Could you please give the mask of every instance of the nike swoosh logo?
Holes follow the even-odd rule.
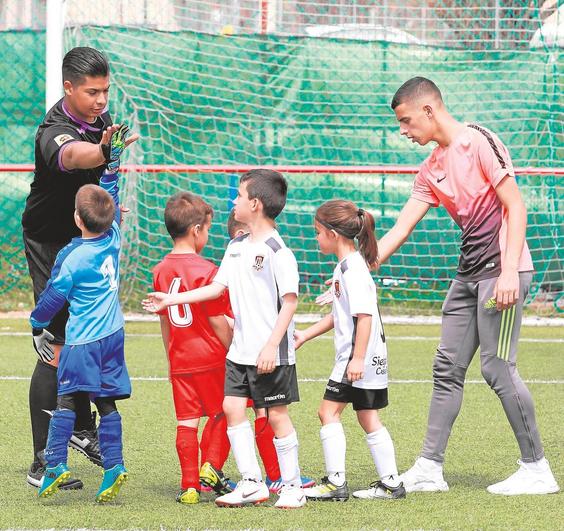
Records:
[[[260,490],[258,489],[255,490],[249,493],[244,493],[242,494],[242,498],[247,498],[255,494]]]
[[[446,174],[445,176],[439,179],[438,177],[437,179],[437,183],[439,183],[445,179],[446,179]]]

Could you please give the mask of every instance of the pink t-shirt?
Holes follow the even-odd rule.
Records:
[[[412,197],[436,207],[442,204],[463,232],[457,278],[461,280],[477,280],[499,276],[505,253],[507,234],[507,212],[494,190],[505,176],[515,177],[512,162],[507,149],[495,134],[481,126],[467,125],[446,148],[437,146],[423,163],[413,183]],[[532,271],[533,265],[528,247],[525,241],[519,264],[519,271]]]

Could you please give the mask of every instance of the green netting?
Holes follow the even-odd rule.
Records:
[[[79,26],[66,30],[66,48],[86,44],[106,51],[112,64],[112,114],[138,130],[143,138],[128,155],[128,161],[140,164],[245,164],[348,165],[419,164],[429,152],[400,138],[389,100],[399,85],[413,75],[429,76],[441,87],[448,107],[456,117],[492,128],[509,147],[516,166],[558,167],[563,154],[561,83],[562,67],[557,49],[490,51],[350,40],[248,35],[221,36],[190,32],[168,32],[126,27]],[[128,174],[123,199],[133,211],[127,221],[122,266],[123,295],[127,305],[133,306],[150,284],[151,269],[171,246],[161,220],[166,197],[186,188],[204,196],[216,210],[207,256],[219,261],[226,243],[225,221],[238,176],[226,174],[136,173]],[[304,295],[316,294],[332,268],[331,261],[318,254],[312,228],[313,211],[323,200],[346,196],[376,214],[378,235],[389,229],[410,192],[413,175],[289,174],[290,189],[288,206],[278,220],[282,233],[299,260]],[[459,231],[443,209],[435,209],[420,223],[412,237],[379,273],[381,300],[403,309],[437,309],[456,267]],[[518,178],[530,212],[528,238],[537,270],[530,300],[536,299],[539,312],[556,312],[562,287],[562,218],[557,206],[563,189],[559,177],[527,175]],[[29,61],[20,70],[18,82],[29,88],[0,103],[2,138],[18,136],[20,149],[5,141],[0,152],[0,161],[31,162],[34,130],[42,117],[43,89],[43,37],[41,33],[0,33],[0,53],[17,42]],[[18,185],[3,201],[0,215],[12,221],[3,241],[11,241],[2,257],[0,288],[8,296],[25,276],[25,264],[19,242],[18,223],[27,179],[12,177]],[[7,67],[0,80],[12,95],[12,71]]]

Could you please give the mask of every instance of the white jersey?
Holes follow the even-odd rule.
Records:
[[[387,353],[384,330],[378,309],[376,287],[365,261],[358,251],[349,255],[338,263],[334,271],[332,288],[333,296],[332,312],[334,320],[335,365],[329,379],[342,383],[350,383],[346,375],[347,366],[353,354],[356,332],[357,314],[363,314],[373,315],[369,341],[365,358],[364,377],[352,383],[352,386],[367,389],[385,389],[388,385],[388,378]]]
[[[270,337],[278,317],[284,295],[291,293],[298,294],[299,277],[296,259],[291,250],[287,248],[277,231],[273,230],[263,241],[253,242],[248,234],[233,239],[229,244],[214,280],[228,288],[231,304],[235,319],[233,339],[226,358],[238,364],[249,365],[256,365],[258,356]],[[291,365],[295,363],[294,332],[294,324],[293,319],[279,346],[275,365]]]

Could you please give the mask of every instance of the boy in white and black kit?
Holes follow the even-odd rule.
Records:
[[[228,424],[228,433],[236,463],[242,478],[234,491],[215,500],[218,506],[239,506],[257,504],[269,499],[269,491],[263,479],[254,448],[254,435],[246,415],[247,399],[252,398],[256,407],[268,409],[268,418],[275,435],[274,443],[277,451],[283,484],[275,507],[280,508],[296,508],[305,505],[306,499],[301,483],[298,459],[298,440],[288,413],[288,405],[299,400],[295,365],[294,332],[293,316],[297,307],[299,277],[295,256],[286,246],[275,228],[275,219],[286,205],[287,183],[281,174],[272,170],[256,169],[245,173],[241,178],[235,206],[235,219],[249,226],[249,234],[231,240],[213,284],[191,291],[177,294],[151,293],[143,303],[146,310],[155,312],[172,305],[185,304],[215,299],[228,288],[232,308],[235,318],[233,341],[227,355],[224,409]]]

